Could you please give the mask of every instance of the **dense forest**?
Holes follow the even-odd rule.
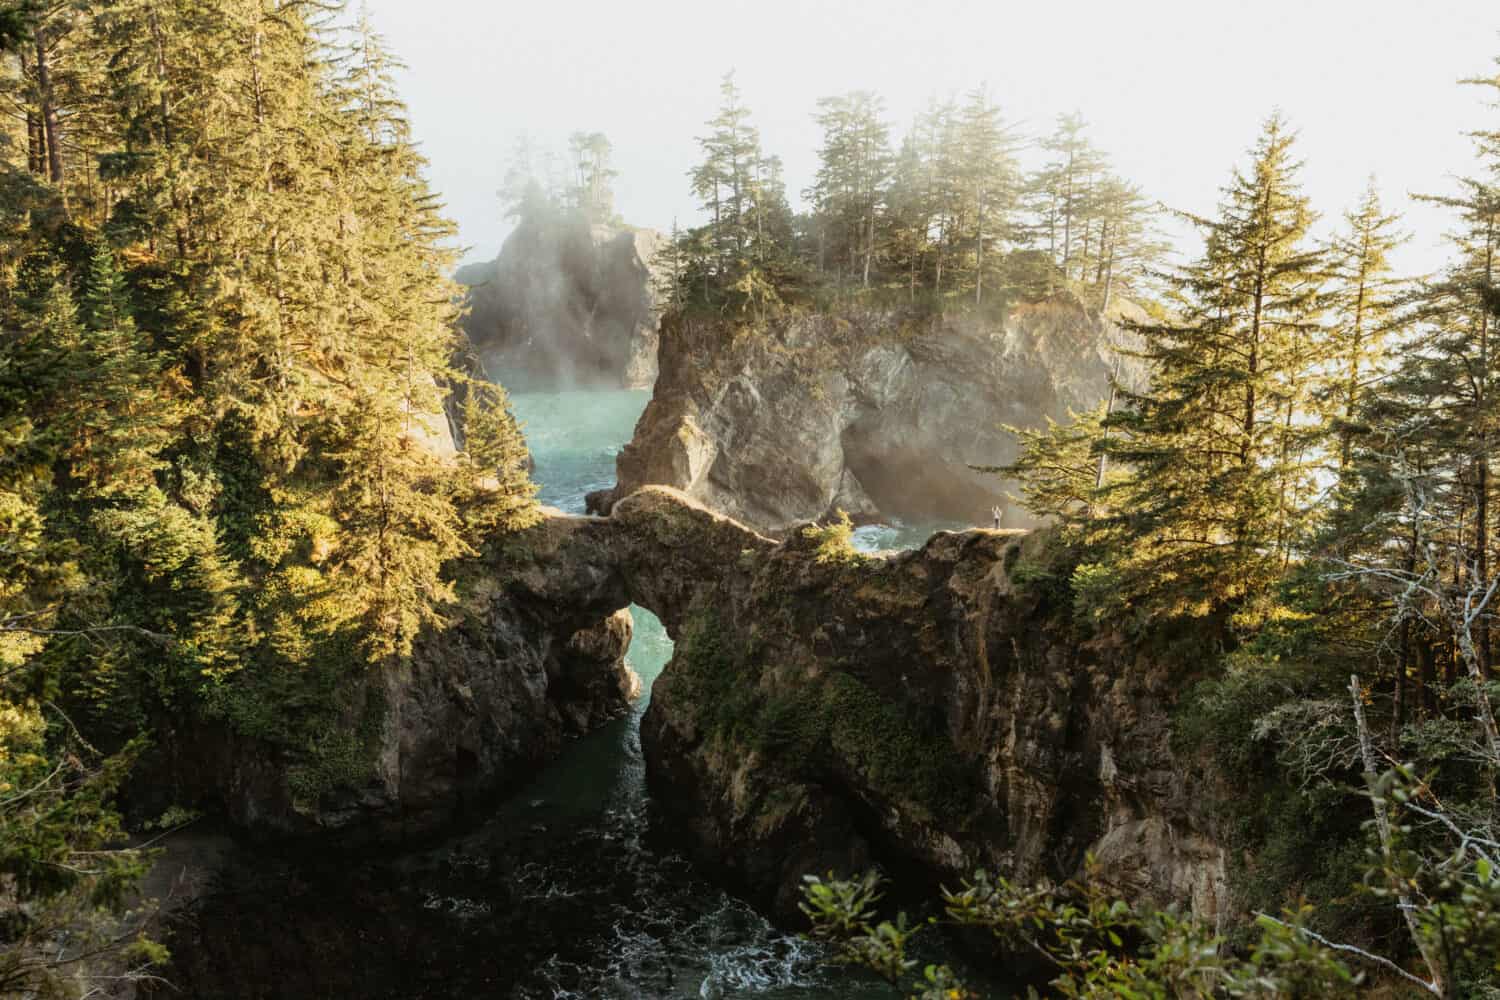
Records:
[[[203,717],[304,754],[301,793],[314,798],[359,758],[361,734],[339,728],[341,680],[404,654],[420,628],[441,626],[453,593],[447,567],[498,528],[520,526],[532,515],[523,444],[498,388],[477,385],[460,397],[467,450],[448,455],[428,443],[448,432],[443,399],[468,380],[455,342],[450,227],[427,188],[390,75],[393,58],[366,22],[335,21],[321,3],[126,2],[29,4],[8,14],[0,258],[0,740],[0,866],[5,878],[0,993],[23,996],[56,988],[73,972],[36,948],[101,905],[120,904],[144,856],[119,849],[112,796],[148,742],[159,749]],[[145,940],[136,944],[143,963],[157,954]]]
[[[1103,871],[1064,885],[1020,885],[986,872],[941,895],[941,918],[1039,962],[1031,978],[1062,996],[1334,996],[1382,985],[1433,997],[1490,996],[1500,987],[1500,615],[1500,490],[1493,465],[1500,418],[1500,116],[1472,133],[1477,157],[1450,190],[1425,196],[1452,211],[1451,260],[1439,274],[1406,277],[1392,263],[1407,234],[1373,182],[1345,207],[1312,205],[1300,186],[1296,130],[1279,112],[1267,118],[1210,214],[1182,216],[1200,235],[1186,263],[1170,264],[1161,207],[1115,172],[1076,114],[1036,141],[1044,163],[1022,169],[1022,139],[986,90],[932,103],[898,140],[878,96],[862,90],[816,102],[820,167],[795,210],[780,159],[765,150],[731,73],[687,181],[703,222],[677,231],[654,262],[667,329],[687,317],[769,337],[782,317],[876,307],[924,318],[962,312],[1001,321],[1010,303],[1068,293],[1099,317],[1125,296],[1144,306],[1119,350],[1149,376],[1067,423],[1020,429],[1021,459],[996,469],[1047,528],[1028,582],[1068,608],[1076,642],[1126,640],[1172,661],[1182,682],[1173,749],[1219,776],[1249,926],[1222,928],[1115,899]],[[145,981],[168,956],[150,933],[114,921],[152,858],[123,846],[122,789],[200,725],[212,724],[294,755],[293,791],[309,802],[358,776],[378,705],[348,704],[349,678],[398,667],[420,633],[449,626],[462,562],[538,521],[525,444],[503,389],[476,374],[458,332],[455,231],[429,187],[393,77],[399,63],[368,21],[319,0],[32,0],[0,9],[0,616],[0,996],[74,995],[85,957],[110,956],[109,977]],[[843,958],[925,998],[969,996],[958,971],[910,957],[919,924],[888,918],[878,877],[808,879],[803,907],[813,931]],[[523,146],[503,183],[508,216],[618,224],[609,139],[577,132],[563,169]],[[847,519],[810,531],[824,561],[858,570]],[[164,815],[132,816],[132,834],[170,829],[191,815],[172,800]],[[1470,79],[1500,115],[1500,74]]]
[[[1008,123],[986,88],[931,103],[897,144],[880,95],[862,90],[819,99],[813,116],[823,135],[814,183],[800,194],[806,210],[793,210],[781,158],[766,150],[732,72],[721,81],[719,109],[697,141],[703,160],[689,173],[690,190],[707,222],[675,233],[656,263],[668,303],[764,317],[766,308],[801,304],[828,307],[851,294],[868,301],[951,309],[1076,287],[1103,311],[1115,294],[1140,287],[1164,259],[1169,246],[1157,228],[1159,207],[1111,168],[1109,158],[1091,142],[1080,114],[1061,115],[1052,134],[1033,140]],[[570,135],[567,155],[546,152],[524,138],[513,153],[500,195],[509,217],[538,219],[570,214],[595,224],[614,220],[610,142],[600,132]],[[1046,161],[1033,171],[1023,169],[1020,152],[1030,145],[1042,150]]]

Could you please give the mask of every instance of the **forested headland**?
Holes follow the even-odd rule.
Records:
[[[778,341],[793,318],[818,317],[834,332],[873,312],[899,337],[959,315],[1001,330],[1013,306],[1063,297],[1121,334],[1110,397],[1070,420],[1013,428],[1020,458],[982,470],[1014,483],[1018,500],[1044,525],[989,568],[1069,652],[1126,649],[1170,674],[1172,779],[1207,789],[1235,906],[1220,927],[1123,897],[1106,869],[1086,863],[1072,881],[1031,885],[983,872],[937,895],[938,922],[957,926],[1062,996],[1334,996],[1374,987],[1436,997],[1487,996],[1500,988],[1500,615],[1500,259],[1500,75],[1479,68],[1491,115],[1472,132],[1475,158],[1423,196],[1451,213],[1449,262],[1437,273],[1401,274],[1395,260],[1409,234],[1374,182],[1341,205],[1314,205],[1301,188],[1295,107],[1268,115],[1209,212],[1175,212],[1118,174],[1075,113],[1043,136],[1023,136],[986,89],[935,101],[902,132],[867,90],[817,100],[818,172],[795,194],[730,73],[685,185],[701,212],[649,262],[664,337],[689,337],[705,370],[746,339],[769,345],[812,372],[830,355]],[[475,368],[460,331],[459,251],[394,84],[397,59],[367,18],[319,0],[31,0],[0,9],[0,955],[0,995],[75,995],[85,971],[145,983],[169,956],[151,926],[116,922],[153,856],[126,843],[188,822],[213,796],[174,784],[172,757],[206,727],[232,733],[286,762],[293,806],[309,808],[366,774],[384,709],[361,679],[405,670],[417,641],[452,627],[480,556],[546,578],[526,445],[504,390]],[[729,651],[695,605],[678,687],[720,699],[701,716],[719,759],[850,753],[898,790],[931,779],[974,790],[933,705],[914,722],[835,669],[816,699],[769,689],[753,642]],[[847,517],[738,553],[757,602],[796,618],[794,586],[825,586],[855,608],[910,598],[885,626],[936,641],[919,619],[929,595],[885,586],[892,565],[854,551]],[[839,955],[924,998],[968,996],[959,971],[911,958],[914,925],[890,917],[876,877],[846,871],[807,881],[803,915]],[[502,184],[503,213],[525,226],[616,225],[610,143],[601,132],[578,132],[557,175],[523,149]],[[713,516],[657,497],[635,513],[676,544],[692,529],[741,538]],[[839,663],[845,633],[812,622],[808,649]],[[1169,212],[1197,235],[1176,257],[1163,231]],[[788,584],[756,563],[801,573]]]

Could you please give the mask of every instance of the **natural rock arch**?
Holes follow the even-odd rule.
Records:
[[[497,540],[488,557],[465,566],[466,609],[450,628],[423,634],[410,661],[365,675],[347,695],[350,732],[379,707],[370,772],[360,784],[299,802],[287,777],[297,764],[220,728],[201,731],[171,753],[189,769],[176,777],[212,790],[240,826],[265,832],[391,842],[430,834],[470,807],[520,784],[559,751],[563,741],[625,711],[631,678],[623,665],[632,602],[656,612],[676,644],[673,658],[656,681],[641,733],[654,806],[692,853],[757,902],[792,918],[802,874],[882,864],[922,872],[932,884],[981,865],[1019,879],[1071,877],[1091,852],[1128,896],[1185,904],[1209,920],[1225,911],[1225,864],[1202,763],[1177,761],[1170,746],[1170,710],[1181,681],[1171,662],[1115,635],[1079,637],[1049,580],[1067,569],[1049,561],[1046,535],[984,530],[939,533],[919,550],[873,556],[830,553],[801,530],[776,543],[668,488],[650,486],[616,503],[610,517],[574,517],[551,511],[535,528]]]
[[[641,731],[656,806],[696,855],[764,905],[792,917],[802,873],[883,863],[924,869],[936,880],[980,865],[1021,878],[1069,878],[1091,852],[1129,895],[1184,904],[1211,920],[1225,907],[1225,861],[1195,769],[1172,761],[1169,712],[1179,686],[1170,666],[1116,636],[1079,637],[1047,588],[1019,585],[1010,572],[1018,563],[1046,561],[1045,535],[983,530],[939,534],[920,550],[865,557],[823,559],[816,540],[797,530],[777,543],[667,487],[647,487],[614,504],[610,517],[555,517],[506,544],[495,566],[517,608],[565,635],[635,602],[657,614],[678,647],[656,685]]]

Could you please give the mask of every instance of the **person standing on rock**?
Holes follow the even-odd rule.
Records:
[[[992,506],[993,530],[1001,530],[1003,511],[999,505]]]

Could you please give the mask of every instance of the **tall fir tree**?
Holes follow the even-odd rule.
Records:
[[[1318,337],[1323,255],[1307,238],[1314,216],[1298,184],[1292,134],[1278,115],[1267,120],[1245,170],[1234,173],[1215,219],[1195,219],[1205,235],[1205,254],[1171,278],[1175,318],[1146,328],[1143,356],[1152,366],[1151,384],[1144,392],[1123,394],[1129,405],[1111,420],[1123,433],[1109,439],[1109,458],[1133,470],[1115,504],[1126,537],[1121,567],[1136,598],[1170,614],[1205,615],[1259,593],[1282,568],[1303,535],[1303,498],[1311,487],[1304,386],[1325,348]]]

